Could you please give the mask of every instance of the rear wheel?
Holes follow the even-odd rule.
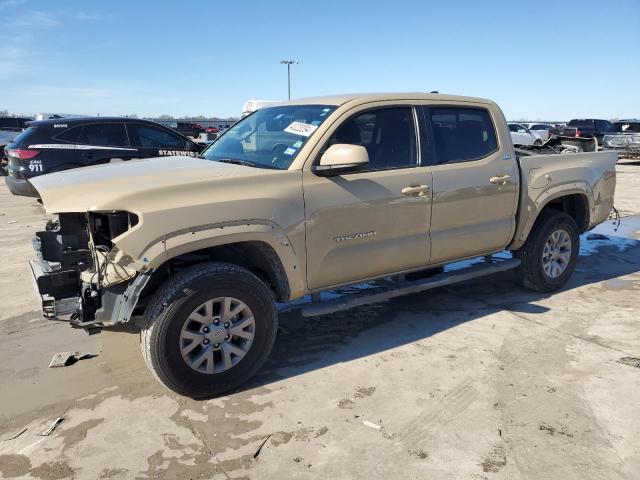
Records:
[[[533,145],[536,146],[541,146],[542,144],[542,140],[538,139],[534,141]]]
[[[272,293],[263,282],[250,272],[234,265],[217,263],[206,263],[183,271],[172,277],[161,287],[147,307],[141,337],[141,349],[147,365],[161,383],[177,393],[196,398],[210,397],[238,387],[254,375],[268,357],[274,342],[277,329],[277,316]]]
[[[540,292],[550,292],[561,288],[567,281],[573,272],[579,254],[579,237],[578,228],[573,218],[564,213],[553,210],[545,210],[540,215],[533,227],[524,245],[512,253],[521,260],[521,265],[517,268],[517,273],[521,282],[526,288]]]

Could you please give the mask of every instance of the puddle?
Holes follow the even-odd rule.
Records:
[[[595,254],[603,247],[615,247],[618,252],[624,252],[629,249],[636,246],[640,243],[640,215],[633,215],[635,216],[621,217],[619,226],[616,222],[608,220],[585,234],[581,235],[580,256],[587,256]]]

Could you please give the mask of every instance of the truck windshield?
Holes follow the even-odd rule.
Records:
[[[202,155],[207,160],[235,163],[263,168],[288,169],[300,150],[317,129],[337,107],[326,105],[288,105],[282,106],[267,107],[257,111],[241,120],[233,126],[222,136],[205,150]]]

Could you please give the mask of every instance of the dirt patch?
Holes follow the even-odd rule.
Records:
[[[353,396],[355,398],[364,398],[364,397],[373,395],[376,389],[375,387],[361,387],[356,390],[356,391]]]
[[[409,454],[416,457],[420,459],[424,459],[428,458],[428,453],[421,449],[412,449],[407,451]]]
[[[562,435],[569,437],[573,437],[572,433],[568,433],[564,427],[557,429],[554,427],[545,423],[543,423],[539,425],[539,430],[543,431],[549,435],[553,435],[557,434]]]
[[[343,399],[338,402],[338,407],[342,409],[353,409],[356,403],[349,399]]]
[[[127,473],[128,472],[124,469],[103,469],[99,478],[102,479],[111,479],[115,477],[124,477],[125,473]]]
[[[63,449],[66,451],[71,446],[84,440],[87,436],[88,430],[104,422],[104,419],[92,419],[81,423],[74,427],[72,427],[59,433],[64,439],[64,445]]]
[[[640,358],[630,357],[621,357],[617,362],[622,364],[627,365],[638,368],[640,368]]]
[[[173,480],[174,479],[190,479],[211,478],[218,474],[222,473],[221,468],[214,458],[207,453],[202,453],[198,454],[194,457],[168,458],[163,456],[164,450],[161,450],[148,457],[149,468],[145,473],[144,478]],[[189,463],[183,463],[188,461]]]
[[[22,455],[11,454],[9,455],[0,455],[0,472],[4,477],[8,478],[22,476],[29,472],[31,467],[30,460],[26,456]]]
[[[74,475],[74,471],[66,462],[49,462],[43,464],[36,468],[32,469],[29,473],[33,476],[42,480],[57,480],[70,478]]]
[[[506,452],[504,446],[500,445],[495,445],[494,447],[480,465],[485,473],[496,473],[507,464]]]
[[[328,431],[328,427],[324,426],[318,430],[319,431],[315,433],[314,438],[317,438],[327,433]]]

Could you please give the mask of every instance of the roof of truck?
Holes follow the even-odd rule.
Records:
[[[365,103],[378,101],[409,100],[421,100],[434,101],[443,100],[458,101],[489,104],[494,102],[482,98],[434,93],[412,92],[404,92],[402,93],[371,93],[349,94],[343,94],[313,97],[297,99],[281,103],[285,104],[301,105],[306,104],[329,105],[334,105],[338,106],[353,101],[360,103]]]

